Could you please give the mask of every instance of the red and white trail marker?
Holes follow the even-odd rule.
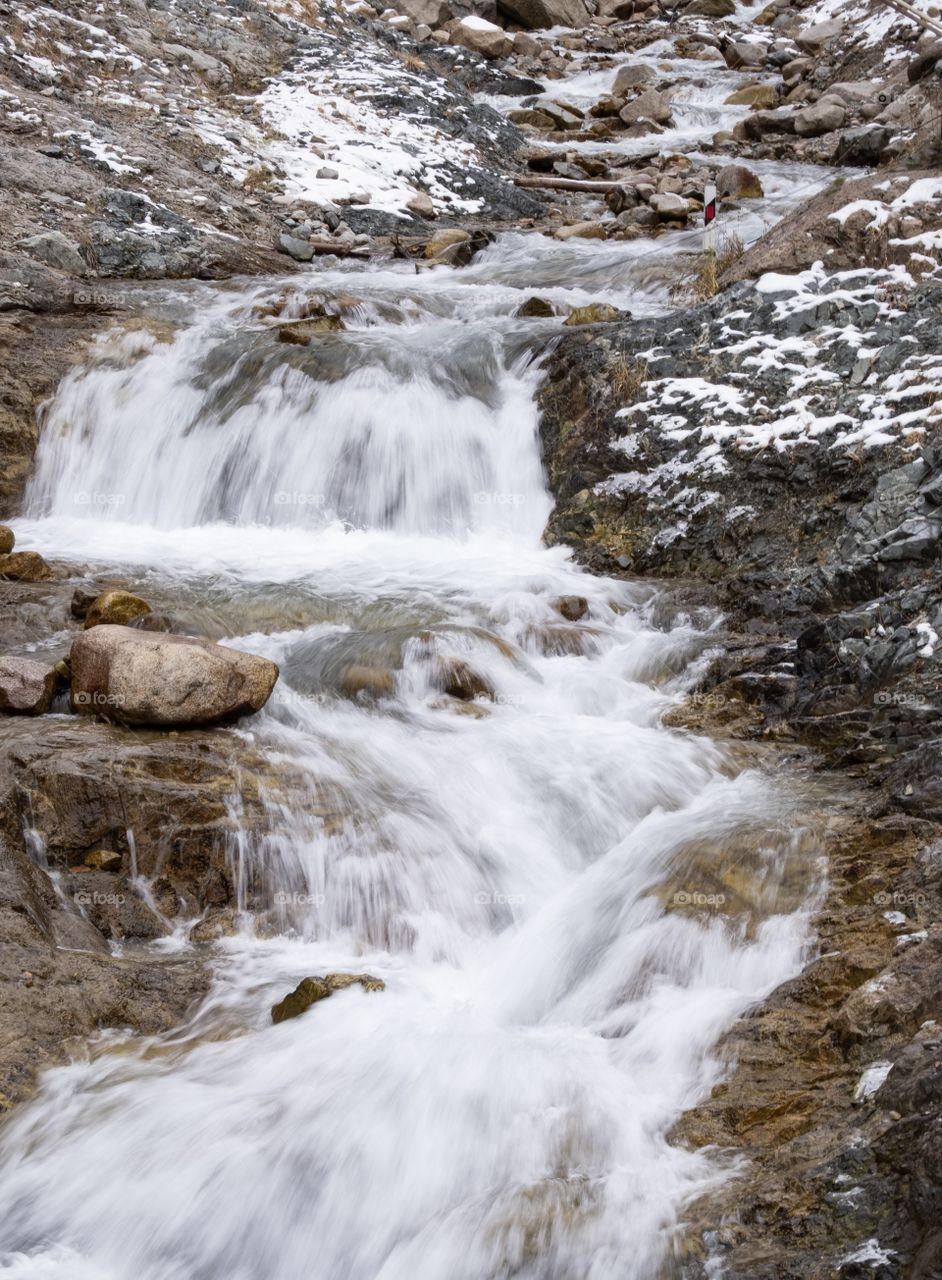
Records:
[[[712,252],[715,248],[715,229],[714,225],[717,211],[717,195],[715,183],[706,183],[704,187],[704,252]]]

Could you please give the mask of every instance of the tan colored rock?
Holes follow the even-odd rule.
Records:
[[[86,855],[83,861],[85,866],[91,869],[111,873],[121,872],[122,864],[122,856],[118,851],[107,849],[96,849]]]
[[[669,124],[673,118],[669,101],[660,93],[652,88],[645,91],[626,105],[619,114],[621,118],[627,125],[644,119],[660,125]]]
[[[294,345],[308,345],[313,337],[320,333],[340,331],[345,329],[344,321],[337,315],[330,315],[301,320],[288,324],[280,325],[278,329],[278,338],[280,342],[288,343]]]
[[[582,596],[571,595],[556,598],[552,603],[554,608],[568,621],[578,621],[584,617],[588,611],[588,601]]]
[[[435,678],[439,688],[448,695],[463,701],[471,701],[479,697],[493,699],[495,690],[485,676],[474,670],[464,659],[445,657],[437,659],[435,667]]]
[[[86,629],[105,624],[125,626],[133,620],[151,612],[151,607],[146,601],[128,592],[121,590],[107,591],[96,597],[87,608],[84,625]]]
[[[565,325],[570,327],[582,325],[616,321],[620,318],[618,310],[609,304],[599,303],[593,303],[585,306],[574,308],[570,314],[564,322]]]
[[[15,536],[12,529],[4,525],[0,525],[0,555],[7,555],[12,552],[15,544]]]
[[[723,55],[728,67],[734,70],[754,67],[762,65],[765,61],[767,51],[765,47],[744,41],[729,43],[723,51]]]
[[[737,164],[732,164],[723,167],[718,173],[716,183],[717,192],[720,197],[745,198],[760,198],[764,196],[764,191],[757,175],[745,165]]]
[[[538,57],[543,47],[538,40],[524,31],[518,31],[512,35],[513,53],[521,57]]]
[[[490,59],[505,57],[511,53],[513,48],[512,40],[502,28],[479,17],[472,16],[462,19],[452,27],[452,37],[456,43],[477,52]]]
[[[340,691],[347,697],[355,698],[362,694],[371,698],[379,698],[391,696],[395,691],[396,683],[394,673],[386,668],[362,664],[352,664],[344,669],[340,679]]]
[[[796,44],[802,53],[813,55],[820,53],[823,49],[837,39],[843,33],[845,26],[844,22],[839,20],[830,20],[808,27],[800,31],[796,39]]]
[[[847,119],[847,109],[838,101],[833,101],[823,98],[816,103],[797,112],[794,118],[795,132],[802,137],[814,137],[837,130],[843,126]]]
[[[32,582],[48,580],[54,577],[52,569],[39,553],[30,551],[14,551],[8,554],[0,554],[0,578],[7,578],[15,581]]]
[[[650,84],[655,79],[655,71],[647,64],[622,65],[617,72],[611,92],[614,97],[623,97],[630,91]]]
[[[561,240],[566,240],[574,238],[583,239],[607,239],[606,232],[604,225],[598,222],[586,221],[558,228],[554,234],[555,238]]]
[[[651,197],[650,206],[661,221],[675,221],[686,222],[689,211],[689,205],[685,198],[673,192],[659,192]]]
[[[532,296],[520,305],[515,312],[515,316],[522,318],[552,318],[555,314],[553,306],[546,300],[537,296]]]
[[[304,978],[294,990],[271,1008],[272,1021],[276,1024],[301,1015],[315,1003],[331,996],[334,991],[345,989],[353,985],[361,985],[366,992],[385,990],[385,983],[380,979],[368,974],[349,974],[333,973],[325,977],[313,976]]]
[[[543,29],[562,26],[580,29],[586,26],[590,20],[589,10],[583,0],[501,0],[500,7],[501,13],[520,26],[530,30]]]
[[[146,632],[128,627],[104,624],[81,633],[73,643],[70,657],[72,706],[79,714],[98,715],[128,724],[183,727],[217,723],[258,711],[268,700],[278,677],[278,667],[267,659],[197,638]]]
[[[48,711],[57,685],[57,677],[55,668],[39,661],[23,657],[0,657],[0,711],[14,714],[29,715],[43,714]]]
[[[431,219],[436,217],[436,212],[434,204],[430,196],[425,193],[418,193],[407,202],[406,207],[409,211],[420,217],[427,219]]]
[[[749,106],[759,109],[772,109],[778,104],[778,96],[773,86],[769,85],[749,85],[738,90],[725,99],[726,105],[736,105]]]
[[[471,235],[466,231],[459,228],[444,228],[434,234],[428,242],[425,249],[425,257],[430,259],[436,257],[451,246],[464,243],[471,240]]]
[[[294,990],[271,1008],[272,1022],[276,1024],[300,1016],[315,1003],[331,996],[331,989],[322,978],[310,977],[303,979]]]

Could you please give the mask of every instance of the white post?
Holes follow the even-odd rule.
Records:
[[[710,254],[715,253],[715,221],[717,209],[717,196],[716,187],[713,182],[707,182],[704,187],[704,240],[703,244],[704,252]]]

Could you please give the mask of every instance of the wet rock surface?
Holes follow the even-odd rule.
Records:
[[[544,454],[557,501],[548,536],[571,544],[595,570],[674,578],[661,607],[694,615],[707,603],[724,609],[723,653],[712,661],[699,688],[668,722],[750,740],[783,743],[835,793],[827,884],[815,920],[817,942],[808,968],[739,1023],[720,1048],[731,1074],[675,1129],[675,1141],[745,1154],[748,1164],[718,1193],[693,1206],[675,1260],[676,1274],[742,1277],[931,1276],[939,1270],[938,1218],[942,1188],[931,1146],[938,1103],[942,960],[938,938],[942,673],[938,645],[942,616],[939,567],[941,456],[936,404],[942,374],[935,341],[942,304],[939,282],[859,262],[850,271],[774,274],[736,284],[705,304],[672,316],[600,326],[566,335],[549,359],[542,397]]]

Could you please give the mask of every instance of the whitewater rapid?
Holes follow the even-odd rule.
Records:
[[[540,356],[559,321],[522,321],[513,313],[534,288],[561,304],[607,299],[637,311],[665,306],[666,287],[642,273],[638,245],[565,245],[514,234],[503,238],[467,269],[410,274],[411,266],[328,270],[287,281],[179,290],[152,324],[103,337],[85,366],[68,375],[47,413],[25,515],[15,526],[23,545],[121,574],[156,604],[181,610],[217,638],[276,659],[283,675],[267,708],[236,731],[310,786],[300,803],[271,797],[268,830],[245,830],[233,854],[243,895],[241,932],[217,945],[213,992],[187,1025],[159,1039],[107,1033],[74,1062],[46,1072],[38,1095],[0,1130],[0,1274],[23,1280],[654,1280],[670,1256],[687,1204],[724,1172],[721,1160],[670,1144],[670,1126],[721,1077],[713,1046],[738,1014],[802,965],[816,874],[814,836],[801,826],[804,798],[708,739],[664,727],[661,717],[692,686],[713,643],[709,622],[663,614],[654,586],[595,578],[541,538],[550,510],[537,437]],[[366,970],[385,980],[383,993],[349,990],[276,1027],[268,1009],[306,974]],[[284,296],[284,319],[319,300],[347,326],[300,347],[280,342],[264,304]],[[431,674],[436,658],[466,661],[494,693],[471,707],[443,698]],[[378,702],[350,699],[335,675],[348,662],[385,666],[393,682]],[[568,622],[557,603],[566,595],[585,599],[585,616]],[[188,946],[181,920],[168,946]]]

